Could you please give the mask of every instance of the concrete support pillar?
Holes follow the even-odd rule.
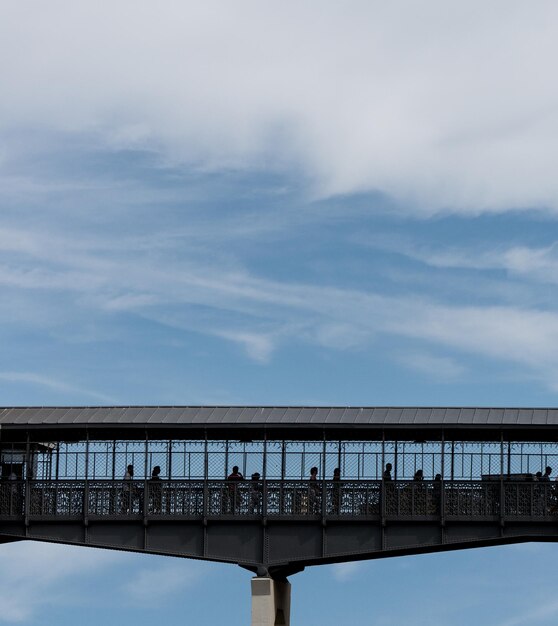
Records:
[[[290,626],[290,614],[291,586],[288,581],[281,582],[276,581],[269,577],[255,577],[251,579],[252,599],[252,626]]]

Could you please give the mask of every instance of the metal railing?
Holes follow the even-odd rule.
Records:
[[[558,484],[549,482],[522,482],[502,480],[458,481],[319,481],[314,482],[285,480],[240,481],[188,480],[158,481],[62,480],[10,481],[0,482],[0,519],[59,519],[152,517],[158,519],[219,517],[290,518],[366,518],[391,520],[406,519],[431,519],[485,521],[503,518],[511,520],[556,520],[558,516]]]

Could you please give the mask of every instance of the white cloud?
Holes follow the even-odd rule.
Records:
[[[396,360],[407,367],[415,370],[435,380],[442,381],[453,381],[464,375],[466,369],[454,359],[422,352],[400,354]]]
[[[124,561],[127,557],[121,553],[103,550],[56,545],[55,544],[30,542],[26,541],[0,545],[4,565],[0,570],[0,622],[13,623],[29,621],[42,609],[53,604],[66,604],[80,600],[74,595],[70,598],[62,590],[71,582],[75,582],[105,568]]]
[[[547,368],[553,369],[552,376],[555,374],[558,363],[555,352],[558,346],[558,317],[557,313],[509,306],[474,306],[468,307],[434,306],[424,303],[417,306],[412,317],[396,320],[390,324],[394,330],[408,336],[434,341],[438,343],[492,358],[506,360],[525,365],[542,371]]]
[[[366,563],[361,561],[355,561],[351,562],[340,563],[333,565],[332,570],[334,578],[339,582],[347,582],[353,578],[366,567]]]
[[[260,363],[264,363],[268,362],[274,349],[274,341],[272,335],[267,335],[262,333],[214,330],[213,334],[234,342],[240,344],[246,351],[249,356]]]
[[[134,606],[155,606],[194,584],[204,576],[207,570],[207,564],[183,559],[169,561],[154,557],[140,557],[116,551],[38,542],[23,541],[0,545],[4,565],[0,570],[0,623],[18,623],[30,621],[48,606],[86,605],[91,603],[91,594],[84,591],[91,588],[91,578],[110,569],[113,576],[115,568],[126,567],[125,583],[117,591],[119,601],[127,601]],[[152,565],[148,568],[136,567],[141,559],[150,559]],[[98,602],[100,590],[95,596]]]
[[[14,134],[21,129],[55,129],[74,134],[84,133],[116,148],[145,148],[159,153],[162,160],[208,170],[232,167],[299,171],[320,195],[376,190],[395,198],[401,205],[426,212],[446,210],[474,212],[543,206],[558,211],[558,180],[555,176],[558,84],[551,79],[558,47],[554,26],[558,13],[556,3],[544,0],[534,6],[512,0],[497,0],[489,5],[478,0],[462,4],[436,0],[426,4],[403,0],[390,3],[355,0],[349,10],[333,2],[283,2],[272,6],[249,0],[229,4],[213,0],[200,3],[171,1],[156,8],[146,0],[126,0],[111,8],[101,2],[57,2],[3,5],[0,23],[0,76],[4,92],[0,107],[1,129]]]
[[[397,246],[391,245],[385,247],[405,255],[413,259],[421,261],[432,267],[456,269],[489,270],[502,270],[513,276],[544,283],[558,283],[558,241],[550,245],[542,247],[532,247],[520,245],[506,246],[499,244],[490,248],[486,247],[466,248],[451,247],[435,250],[423,247],[419,248],[408,243]]]

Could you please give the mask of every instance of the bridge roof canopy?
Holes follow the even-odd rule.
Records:
[[[502,430],[509,431],[550,432],[558,434],[558,408],[434,407],[251,406],[83,406],[79,407],[0,407],[0,427],[4,433],[8,430],[25,430],[82,432],[88,430],[99,435],[114,430],[125,432],[140,429],[164,432],[170,437],[176,431],[183,437],[193,437],[205,432],[211,437],[229,435],[233,438],[239,432],[253,431],[277,433],[286,438],[316,438],[317,432],[336,433],[338,437],[360,439],[382,431],[408,433],[410,437],[418,437],[417,433],[443,431],[454,437],[455,432],[470,432],[467,438],[484,432],[482,439]]]

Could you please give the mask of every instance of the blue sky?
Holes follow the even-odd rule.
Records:
[[[554,77],[556,3],[482,2],[350,2],[351,7],[309,2],[166,2],[164,8],[142,0],[113,4],[59,1],[0,5],[0,404],[196,404],[499,405],[556,406],[558,390],[558,189],[557,164],[558,86]],[[294,578],[294,617],[303,624],[489,623],[504,626],[554,624],[558,611],[551,588],[554,545],[510,547],[310,570]],[[132,620],[139,626],[162,619],[203,624],[247,623],[249,575],[231,567],[30,544],[0,547],[11,566],[0,573],[0,622],[39,624],[114,624]],[[22,595],[32,589],[33,603]]]

